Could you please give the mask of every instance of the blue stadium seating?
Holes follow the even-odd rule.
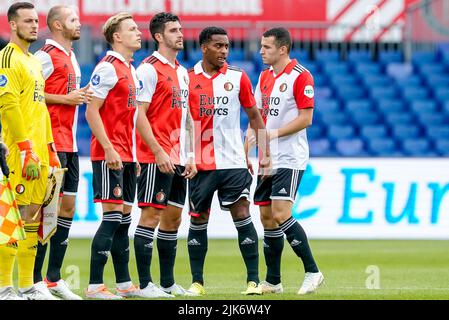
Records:
[[[328,139],[324,138],[322,139],[318,139],[309,141],[309,145],[310,155],[313,157],[328,156],[333,154],[331,148],[330,142]]]
[[[368,50],[353,50],[349,51],[347,59],[350,62],[369,62],[372,60],[372,56],[373,56],[372,52]]]
[[[415,119],[413,115],[409,113],[399,112],[390,112],[385,115],[385,119],[387,123],[391,126],[391,125],[400,124],[410,124],[414,123],[414,119]]]
[[[340,53],[336,50],[320,50],[315,53],[315,59],[320,62],[333,61],[339,61],[340,59]]]
[[[364,77],[369,75],[380,74],[381,74],[382,70],[382,66],[376,63],[372,62],[363,62],[361,63],[357,63],[355,66],[355,70],[360,76]]]
[[[316,99],[315,102],[316,111],[319,113],[334,113],[340,111],[340,104],[338,100],[332,99]]]
[[[374,139],[378,139],[385,138],[388,136],[388,132],[387,128],[383,125],[364,125],[366,126],[361,126],[360,131],[361,136],[366,140],[364,141],[369,141]]]
[[[336,149],[340,155],[345,156],[354,157],[366,155],[364,151],[364,145],[363,140],[362,140],[358,138],[355,138],[351,139],[342,139],[337,141],[336,145]]]
[[[390,157],[393,156],[401,156],[402,154],[399,150],[398,152],[397,146],[394,140],[389,138],[375,138],[377,139],[372,139],[368,141],[368,149],[370,153],[376,156]]]
[[[442,156],[449,157],[449,139],[442,139],[438,138],[440,139],[436,139],[435,144],[435,148],[437,153]]]
[[[421,131],[420,127],[415,125],[398,124],[392,126],[392,132],[395,138],[401,141],[411,138],[418,138],[420,135],[420,131]]]
[[[364,112],[368,113],[373,111],[373,109],[371,101],[364,99],[356,99],[354,100],[347,100],[345,109],[350,113],[359,112]]]
[[[316,123],[314,123],[314,124],[306,129],[307,135],[308,140],[315,140],[323,138],[325,133],[323,126]]]
[[[355,137],[355,127],[350,124],[346,124],[348,125],[329,125],[328,128],[328,134],[329,138],[336,140],[342,139],[346,139]]]
[[[423,113],[436,112],[437,110],[437,103],[434,101],[430,100],[426,99],[428,100],[415,100],[411,102],[410,109],[416,113]]]
[[[435,140],[442,139],[449,139],[449,127],[447,126],[431,125],[427,127],[426,132],[428,137]]]
[[[379,87],[385,86],[383,87],[389,86],[393,83],[392,79],[383,74],[369,74],[361,77],[361,78],[367,88],[372,87],[374,86]]]
[[[431,152],[430,148],[430,144],[428,140],[424,138],[417,138],[413,139],[407,139],[403,140],[402,145],[402,149],[405,154],[410,156],[421,157],[429,156]]]
[[[413,71],[413,67],[411,64],[407,63],[389,63],[386,68],[386,73],[391,77],[397,80],[398,79],[405,79],[412,75]]]
[[[398,95],[398,90],[393,86],[385,87],[383,86],[379,87],[375,86],[370,88],[371,92],[370,94],[373,99],[380,97],[384,99],[393,99],[397,97]]]
[[[401,100],[403,99],[389,99],[381,98],[378,102],[377,106],[379,111],[384,114],[386,114],[392,112],[400,112],[405,110],[405,106],[403,101]]]
[[[380,51],[379,54],[379,62],[384,65],[386,65],[392,63],[399,63],[403,61],[403,55],[401,52],[397,51]]]
[[[349,67],[347,63],[343,62],[325,62],[323,68],[324,71],[330,76],[336,75],[347,74],[349,73]]]

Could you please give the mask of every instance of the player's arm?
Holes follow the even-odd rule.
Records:
[[[191,179],[197,174],[197,170],[195,162],[195,156],[194,149],[195,151],[194,138],[195,140],[194,131],[194,123],[193,119],[191,115],[189,106],[187,106],[186,127],[186,151],[187,159],[185,169],[182,175],[187,179]]]
[[[279,138],[293,134],[298,132],[306,128],[312,124],[313,114],[314,100],[313,77],[308,73],[304,73],[299,76],[296,80],[293,87],[293,92],[294,96],[299,112],[297,117],[290,122],[285,125],[277,130],[273,130],[269,132],[270,139],[274,139]]]
[[[139,107],[137,121],[137,128],[139,133],[141,137],[151,150],[155,157],[157,165],[161,172],[166,173],[174,174],[175,166],[171,161],[169,157],[164,150],[157,141],[153,133],[153,131],[146,115],[149,107],[149,102],[138,102]]]
[[[241,79],[239,96],[241,104],[247,115],[249,119],[249,125],[254,132],[257,144],[259,146],[260,160],[260,169],[268,169],[271,165],[269,145],[266,128],[257,106],[250,81],[246,74],[243,72]]]
[[[94,135],[102,147],[105,153],[105,160],[108,167],[113,170],[118,170],[124,168],[120,156],[114,148],[108,137],[99,111],[103,106],[105,100],[109,92],[116,84],[118,80],[114,67],[110,63],[104,62],[98,65],[94,71],[91,81],[91,85],[93,92],[92,100],[87,104],[85,116],[93,135]]]
[[[40,175],[40,168],[39,159],[32,149],[32,141],[27,137],[25,122],[24,124],[21,108],[19,103],[20,99],[20,92],[22,91],[21,82],[21,70],[20,66],[16,66],[13,68],[0,68],[0,80],[2,84],[0,87],[0,111],[3,123],[7,123],[11,128],[14,123],[14,130],[9,130],[8,133],[11,137],[11,140],[16,143],[20,151],[22,167],[22,176],[29,180],[39,179]]]
[[[157,84],[158,78],[157,73],[153,66],[148,63],[144,63],[137,68],[136,73],[140,83],[140,90],[137,98],[139,107],[137,122],[137,128],[141,137],[151,150],[155,157],[156,163],[161,172],[165,173],[174,174],[175,167],[169,156],[160,145],[155,137],[150,124],[146,115],[154,94]]]
[[[51,127],[51,121],[50,116],[48,110],[46,110],[46,126],[45,130],[47,146],[48,146],[49,160],[49,166],[51,167],[55,167],[60,168],[61,166],[60,162],[54,142],[54,140]]]

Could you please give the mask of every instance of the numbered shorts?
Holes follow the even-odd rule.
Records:
[[[276,170],[275,174],[266,178],[267,179],[262,180],[259,174],[253,202],[257,205],[269,205],[272,200],[285,200],[294,202],[296,195],[304,170],[289,169],[285,168],[281,168]]]
[[[64,175],[61,190],[61,194],[67,195],[76,196],[78,188],[79,180],[79,160],[78,153],[74,152],[57,152],[58,156],[61,163],[61,168],[67,168],[68,170]]]
[[[252,177],[247,168],[243,169],[227,169],[203,171],[199,171],[196,176],[191,179],[189,183],[189,188],[190,208],[189,213],[191,216],[198,217],[202,213],[209,213],[215,191],[218,191],[218,197],[222,210],[228,211],[231,206],[241,198],[249,199],[250,189],[252,182]]]
[[[182,175],[185,169],[185,166],[176,165],[175,174],[166,174],[161,172],[155,163],[141,163],[141,173],[138,179],[138,205],[140,208],[145,207],[152,207],[160,209],[163,209],[170,205],[180,208],[184,207],[186,196],[186,180]]]
[[[7,159],[7,163],[10,170],[10,180],[11,186],[15,193],[17,204],[23,206],[33,204],[43,204],[46,192],[47,183],[49,168],[48,166],[41,166],[40,178],[35,180],[29,180],[29,181],[22,177],[22,166],[20,158],[20,153],[12,151]]]
[[[93,180],[94,202],[126,204],[131,206],[134,202],[136,190],[136,164],[133,162],[123,162],[123,168],[119,170],[114,170],[107,168],[106,161],[102,160],[100,161],[92,161],[93,175]]]

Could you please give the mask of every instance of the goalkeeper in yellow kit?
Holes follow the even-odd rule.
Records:
[[[44,295],[34,288],[33,281],[33,270],[37,247],[38,236],[37,234],[40,222],[40,209],[45,197],[47,178],[50,166],[55,167],[60,165],[54,147],[50,119],[45,102],[44,89],[45,85],[40,61],[28,52],[30,44],[37,40],[38,26],[38,15],[32,4],[25,2],[19,2],[10,6],[8,10],[8,20],[11,31],[11,38],[9,43],[0,53],[0,110],[3,139],[9,150],[7,162],[11,172],[10,179],[25,227],[26,239],[10,244],[0,246],[0,300],[12,300],[19,299],[42,300],[55,299]],[[12,278],[14,263],[16,256],[18,261],[19,295],[14,291]]]

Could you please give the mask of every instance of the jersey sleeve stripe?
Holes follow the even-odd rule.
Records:
[[[156,57],[152,56],[151,56],[145,61],[143,62],[153,64],[156,62],[157,62],[158,59]]]
[[[11,57],[14,50],[15,49],[11,47],[7,47],[3,55],[2,60],[2,68],[10,68]]]
[[[55,46],[48,44],[49,45],[45,45],[42,49],[42,51],[46,52],[47,53],[48,53],[54,49],[55,47]]]

